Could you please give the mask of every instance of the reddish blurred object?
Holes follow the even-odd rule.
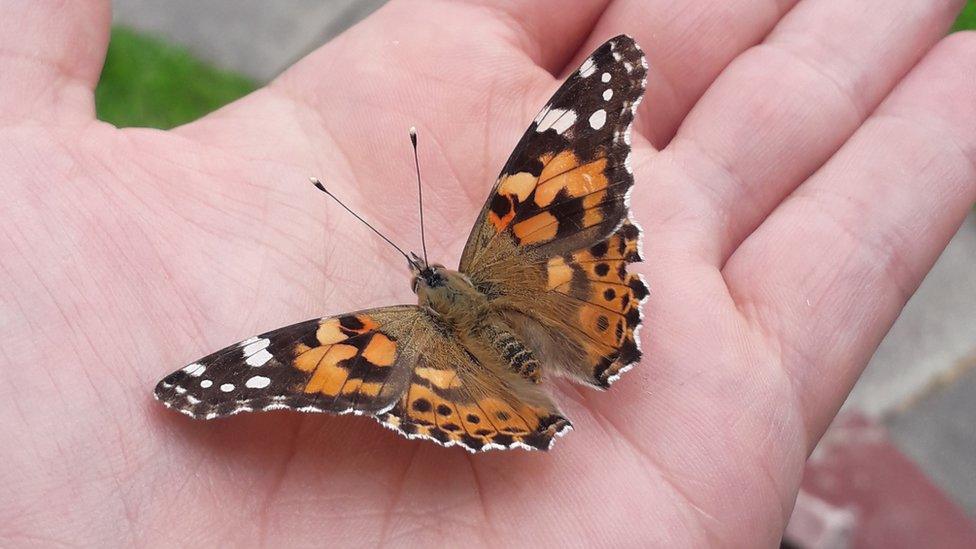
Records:
[[[942,548],[976,548],[976,526],[959,507],[928,479],[920,469],[891,443],[884,428],[858,414],[846,413],[838,417],[807,462],[799,494],[783,545],[807,549]]]

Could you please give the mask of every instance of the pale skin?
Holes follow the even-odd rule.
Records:
[[[557,0],[416,3],[398,0],[294,66],[266,88],[194,123],[171,131],[115,128],[94,119],[92,96],[109,36],[108,1],[0,0],[0,332],[0,456],[0,545],[417,544],[573,543],[760,546],[777,544],[790,514],[805,459],[837,411],[879,342],[969,210],[976,192],[976,35],[943,36],[963,2],[947,0],[581,1],[570,11]],[[420,249],[408,127],[419,129],[430,260],[452,266],[491,184],[516,140],[562,78],[603,40],[623,31],[636,37],[652,68],[634,134],[634,217],[645,229],[643,272],[651,289],[642,338],[645,359],[606,393],[558,384],[554,395],[576,427],[548,453],[513,451],[477,455],[401,438],[368,419],[275,412],[200,423],[161,408],[150,393],[163,375],[227,344],[291,322],[368,307],[414,301],[404,260],[309,185],[312,174],[407,248]]]

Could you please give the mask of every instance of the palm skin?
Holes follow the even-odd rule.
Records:
[[[108,36],[108,5],[4,1],[0,5],[14,25],[1,28],[0,69],[9,85],[0,94],[0,254],[0,323],[0,427],[6,446],[0,477],[0,544],[276,545],[483,544],[517,543],[702,546],[775,545],[789,517],[804,461],[889,326],[965,215],[976,193],[975,37],[966,34],[940,39],[961,3],[945,0],[868,1],[855,7],[825,0],[725,3],[719,11],[709,2],[581,2],[571,11],[554,2],[392,4],[290,69],[268,87],[193,124],[169,132],[114,128],[93,119],[91,94]],[[451,265],[509,149],[564,75],[602,40],[621,31],[635,36],[652,67],[634,138],[634,216],[645,228],[643,271],[653,292],[645,306],[644,361],[605,394],[558,383],[555,395],[576,428],[548,453],[513,451],[476,455],[401,438],[366,419],[276,412],[198,423],[164,410],[150,396],[155,381],[178,366],[249,335],[311,317],[413,300],[403,259],[311,188],[306,176],[317,175],[348,203],[408,247],[419,248],[408,126],[419,127],[431,259]]]

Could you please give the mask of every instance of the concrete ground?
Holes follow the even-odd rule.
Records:
[[[383,4],[385,0],[113,0],[113,18],[116,23],[164,37],[173,42],[187,46],[199,57],[213,62],[216,66],[250,76],[262,82],[269,80],[317,46],[325,42],[365,17]]]
[[[970,515],[976,518],[976,367],[976,216],[970,215],[908,304],[874,356],[845,405],[882,421],[888,428],[895,444],[918,463],[933,481],[959,502]]]
[[[976,516],[976,421],[976,295],[976,217],[970,216],[907,307],[881,346],[845,406],[860,411],[885,423],[901,450],[916,460],[925,472],[964,507],[971,516]],[[265,82],[315,47],[377,9],[384,0],[146,0],[114,0],[115,21],[187,46],[200,57]]]

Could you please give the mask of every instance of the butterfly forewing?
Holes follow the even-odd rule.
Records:
[[[155,396],[165,404],[195,418],[210,419],[247,411],[289,408],[303,411],[376,413],[392,407],[403,393],[410,378],[416,356],[400,339],[410,339],[419,311],[419,307],[407,305],[375,309],[303,322],[256,336],[205,357],[167,376],[156,387]]]
[[[469,237],[459,268],[508,312],[510,321],[518,325],[543,361],[580,381],[605,388],[640,357],[636,333],[641,321],[640,307],[648,291],[639,276],[627,272],[626,264],[640,260],[640,230],[629,218],[628,195],[634,181],[630,163],[630,127],[644,91],[647,69],[643,54],[632,38],[621,35],[603,44],[573,72],[527,129],[503,169]]]
[[[467,272],[478,270],[480,255],[491,248],[490,242],[498,236],[509,236],[517,245],[544,255],[554,255],[587,247],[609,236],[627,215],[626,196],[634,181],[628,159],[630,152],[630,126],[644,90],[646,66],[642,52],[631,38],[619,35],[599,47],[561,86],[525,132],[501,172],[469,237],[460,262],[461,270]]]

